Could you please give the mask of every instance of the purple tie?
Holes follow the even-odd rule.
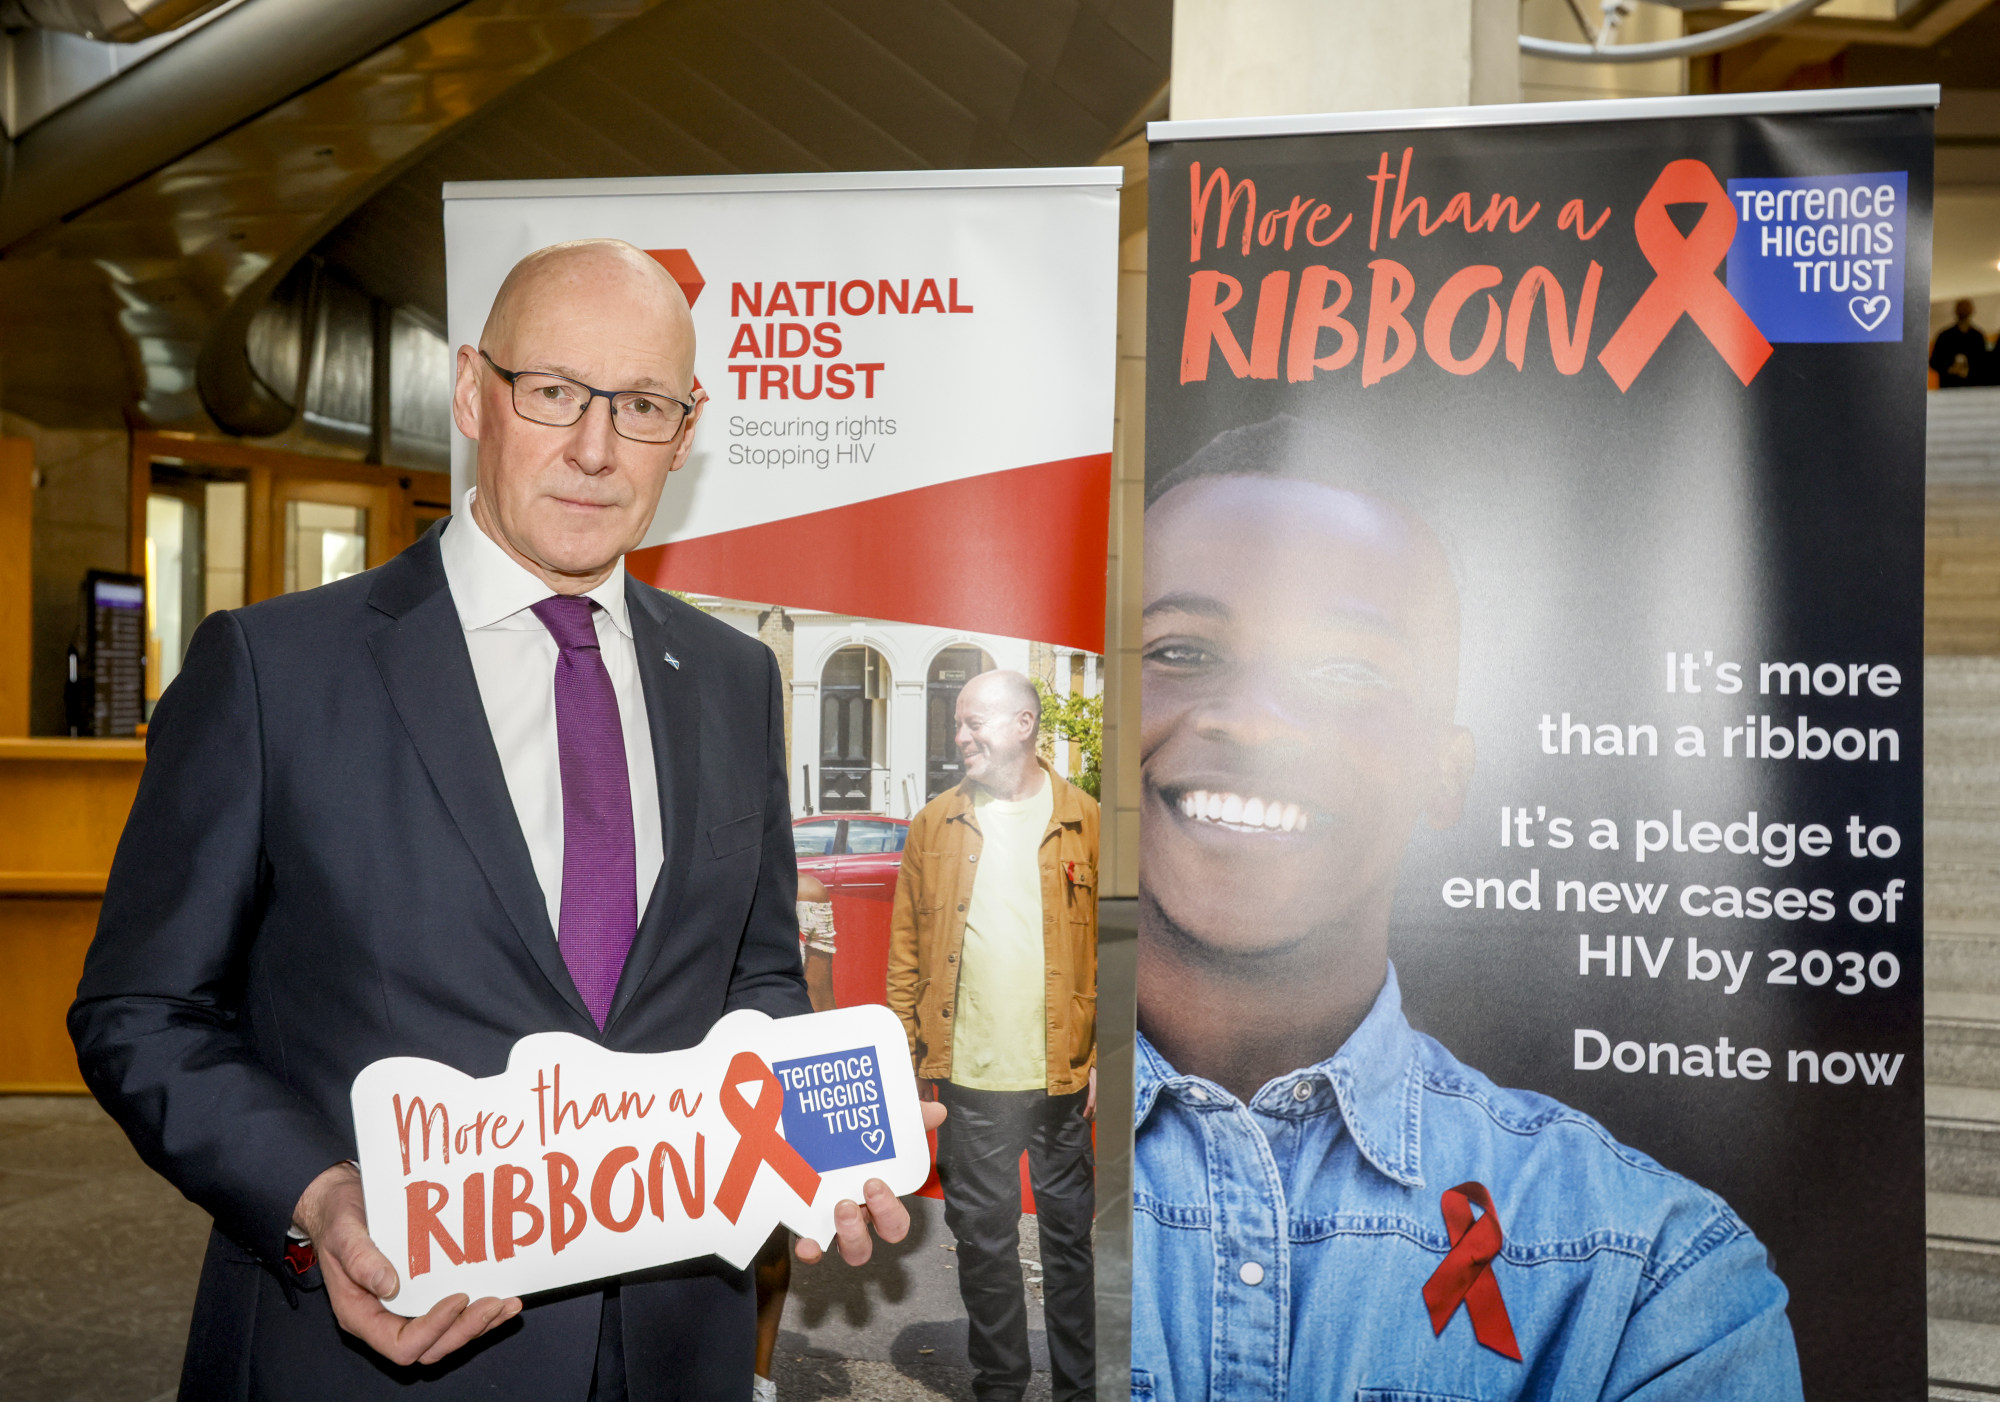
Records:
[[[597,1026],[603,1029],[636,928],[635,841],[626,751],[616,696],[602,656],[592,615],[598,605],[584,597],[556,596],[531,606],[561,650],[554,681],[564,817],[564,853],[558,939],[563,959]]]

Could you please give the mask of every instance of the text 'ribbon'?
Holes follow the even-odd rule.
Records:
[[[1657,275],[1597,357],[1622,392],[1627,390],[1684,313],[1691,318],[1746,386],[1770,357],[1772,346],[1714,272],[1729,254],[1739,219],[1727,193],[1705,162],[1682,158],[1667,164],[1634,214],[1635,241]],[[1669,205],[1696,202],[1704,207],[1693,229],[1684,237],[1668,214]]]
[[[1477,1342],[1517,1362],[1522,1358],[1492,1267],[1503,1246],[1502,1229],[1487,1188],[1475,1181],[1458,1185],[1442,1194],[1442,1211],[1452,1245],[1448,1255],[1424,1285],[1422,1293],[1436,1334],[1441,1334],[1461,1302],[1465,1304]],[[1475,1202],[1483,1212],[1475,1222],[1471,1212]]]
[[[804,1203],[811,1204],[820,1184],[820,1174],[777,1132],[784,1104],[781,1084],[766,1062],[753,1051],[737,1052],[717,1093],[723,1113],[740,1137],[713,1203],[732,1224],[738,1219],[760,1164],[769,1164]],[[753,1083],[760,1087],[755,1105],[746,1100],[740,1088]]]

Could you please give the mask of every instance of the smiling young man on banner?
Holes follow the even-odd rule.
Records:
[[[1150,153],[1134,1261],[1134,1393],[1161,1398],[1796,1399],[1853,1402],[1921,1394],[1926,1372],[1922,918],[1925,329],[1936,89],[1909,87],[1175,121],[1149,125]]]
[[[1134,1181],[1133,1354],[1135,1396],[1224,1401],[1277,1397],[1421,1396],[1498,1398],[1797,1399],[1802,1394],[1784,1290],[1757,1238],[1721,1199],[1618,1142],[1596,1121],[1534,1092],[1502,1089],[1409,1025],[1388,950],[1396,882],[1414,829],[1456,824],[1474,765],[1473,736],[1457,724],[1460,597],[1446,556],[1427,524],[1383,495],[1395,475],[1369,450],[1284,418],[1224,433],[1157,484],[1148,513],[1144,625],[1142,886]]]
[[[453,1295],[412,1321],[382,1307],[401,1287],[398,1265],[368,1236],[348,1093],[358,1071],[385,1056],[424,1056],[476,1077],[501,1071],[518,1038],[561,1030],[625,1053],[692,1047],[730,1010],[804,1014],[778,669],[768,648],[626,574],[621,561],[649,529],[668,476],[686,461],[699,411],[692,326],[683,294],[659,264],[628,244],[594,239],[542,249],[518,263],[495,298],[479,345],[459,349],[455,421],[479,449],[477,483],[457,513],[379,570],[206,620],[154,719],[146,773],[117,856],[70,1025],[88,1083],[152,1165],[215,1218],[185,1363],[182,1396],[352,1399],[390,1396],[741,1400],[750,1388],[754,1313],[748,1276],[710,1259],[524,1302]],[[907,1231],[908,1212],[878,1179],[836,1210],[840,1253],[852,1262]]]

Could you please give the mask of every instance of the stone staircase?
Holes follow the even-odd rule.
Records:
[[[2000,657],[1931,657],[1926,665],[1926,1170],[1928,1209],[1928,1289],[1931,1398],[1963,1402],[2000,1396]]]
[[[1930,394],[1927,403],[1926,653],[2000,656],[2000,387],[1957,390]]]

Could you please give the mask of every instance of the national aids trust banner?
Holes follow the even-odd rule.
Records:
[[[747,1268],[760,1319],[757,1369],[789,1397],[1075,1393],[1094,1377],[1094,1155],[1097,845],[1120,180],[1117,168],[676,178],[446,186],[449,330],[454,346],[477,345],[496,291],[519,258],[563,240],[619,238],[650,256],[681,286],[696,328],[695,377],[707,400],[686,466],[669,479],[652,532],[625,568],[772,649],[781,685],[802,971],[815,1016],[765,1024],[724,1020],[701,1048],[618,1063],[539,1038],[520,1043],[506,1076],[476,1080],[432,1063],[388,1065],[357,1091],[357,1121],[376,1137],[369,1206],[425,1266],[423,1299],[506,1280],[513,1289],[550,1289],[712,1253]],[[834,1203],[878,1175],[910,1201],[912,1229],[862,1266],[790,1264],[791,1232],[825,1241]],[[424,1118],[442,1104],[451,1115],[453,1161],[425,1158]],[[947,1100],[949,1119],[927,1138],[917,1095]],[[460,441],[453,471],[460,494],[475,481],[472,445]],[[482,1150],[481,1117],[510,1119]]]
[[[1135,1397],[1861,1398],[1918,1397],[1925,1387],[1921,727],[1925,378],[1933,90],[1898,89],[1172,124],[1151,131],[1139,1026],[1133,1265]]]
[[[654,255],[683,287],[698,329],[697,378],[710,397],[692,458],[667,493],[645,551],[627,562],[637,575],[668,588],[971,629],[1101,651],[1109,477],[1118,170],[1048,170],[674,178],[446,185],[450,340],[476,345],[487,307],[512,263],[534,249],[571,238],[619,237]],[[457,442],[453,462],[458,491],[471,484],[469,444]]]

